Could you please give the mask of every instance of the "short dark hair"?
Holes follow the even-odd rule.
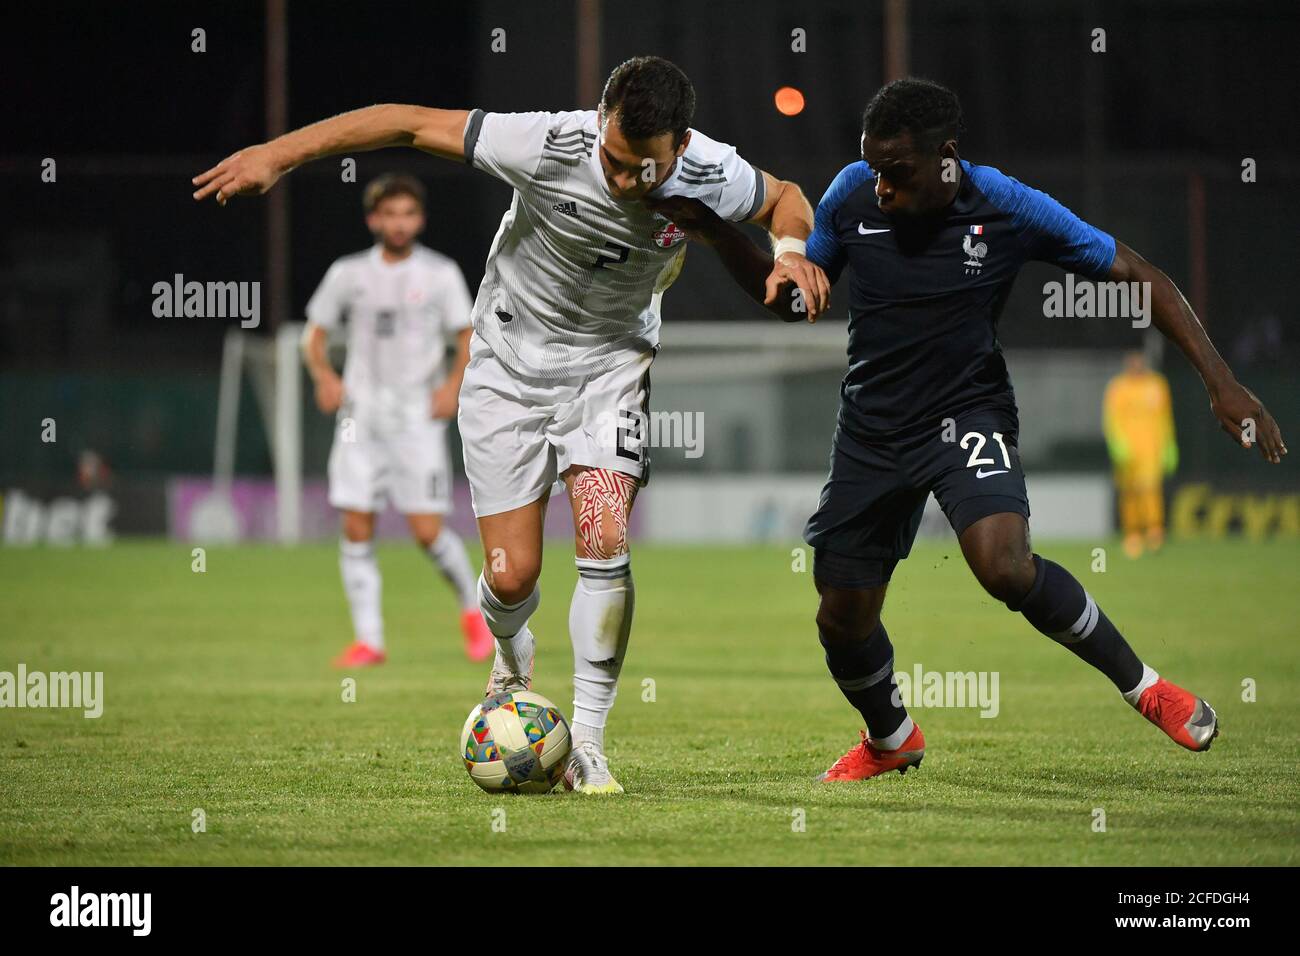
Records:
[[[668,132],[673,134],[675,146],[684,137],[694,116],[696,100],[692,84],[683,71],[672,62],[658,56],[640,56],[625,61],[612,71],[602,93],[601,102],[606,119],[618,112],[621,131],[628,139],[645,139]]]
[[[872,139],[890,139],[904,132],[910,132],[916,145],[928,148],[935,147],[949,140],[955,140],[964,128],[961,106],[955,93],[943,86],[927,79],[910,77],[892,81],[874,95],[864,110],[862,126],[863,132]]]
[[[412,176],[401,174],[383,174],[367,184],[363,193],[363,207],[367,214],[373,213],[382,201],[398,196],[411,196],[423,210],[426,205],[426,191],[422,184]]]

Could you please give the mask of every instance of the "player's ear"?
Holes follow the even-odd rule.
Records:
[[[379,231],[379,225],[377,211],[372,211],[367,213],[365,219],[367,227],[371,233],[377,235]]]
[[[956,139],[949,139],[941,144],[939,152],[941,159],[959,159]]]
[[[684,154],[691,137],[691,130],[688,129],[684,135],[675,152],[675,157],[680,157]]]

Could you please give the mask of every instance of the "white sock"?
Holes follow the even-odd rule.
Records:
[[[634,588],[630,572],[630,556],[626,554],[607,559],[577,559],[579,576],[571,604],[569,624],[575,664],[574,681],[575,694],[573,715],[575,734],[582,727],[584,733],[603,729],[617,693],[617,683],[625,655],[634,610]]]
[[[340,540],[340,569],[346,595],[350,608],[355,638],[378,651],[384,647],[383,624],[381,610],[382,583],[373,545],[371,541],[353,542],[344,538]]]
[[[1142,679],[1132,690],[1122,693],[1122,697],[1133,707],[1137,709],[1142,693],[1160,679],[1158,673],[1144,663]]]
[[[454,531],[444,526],[426,552],[456,592],[462,610],[478,607],[478,598],[475,578],[462,539]]]
[[[540,590],[537,586],[525,600],[514,605],[507,605],[496,596],[480,573],[477,584],[478,602],[486,623],[496,638],[496,666],[504,666],[510,673],[522,676],[529,674],[532,668],[536,641],[527,626],[528,619],[540,604]]]
[[[571,728],[572,732],[572,743],[575,748],[585,741],[593,741],[602,752],[604,748],[604,727],[593,727],[575,721]]]
[[[907,716],[893,734],[883,738],[869,738],[870,743],[877,749],[883,751],[897,750],[906,740],[913,730],[915,725],[911,717]]]

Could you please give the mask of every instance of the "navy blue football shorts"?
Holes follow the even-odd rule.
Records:
[[[897,563],[908,556],[918,530],[927,498],[932,491],[954,531],[959,535],[978,520],[993,514],[1010,512],[1029,518],[1028,498],[1017,445],[1018,421],[1013,410],[983,408],[955,416],[955,427],[936,426],[931,432],[888,442],[866,441],[861,433],[846,428],[842,419],[835,429],[828,476],[818,507],[805,526],[804,540],[814,548],[814,576],[819,584],[840,589],[875,588],[888,582]]]

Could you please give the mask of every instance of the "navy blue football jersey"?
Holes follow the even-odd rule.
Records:
[[[962,161],[962,181],[954,201],[944,211],[920,224],[891,220],[877,207],[874,172],[861,160],[842,169],[818,204],[813,232],[807,243],[807,258],[824,269],[833,283],[849,266],[849,368],[842,384],[840,422],[867,440],[896,438],[936,425],[943,419],[977,407],[1003,407],[1015,412],[1014,395],[997,337],[997,322],[1020,268],[1029,260],[1045,261],[1092,278],[1105,278],[1115,257],[1115,239],[1086,223],[1049,196],[991,168]]]

